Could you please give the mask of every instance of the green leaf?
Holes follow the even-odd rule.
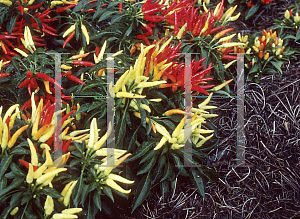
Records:
[[[296,35],[295,42],[299,40],[300,38],[300,32],[299,29]]]
[[[278,64],[278,62],[270,61],[270,62],[280,73],[281,75],[283,73],[280,66],[282,66]],[[279,63],[280,63],[281,62],[279,62]]]
[[[231,4],[236,0],[228,0],[228,3]]]
[[[136,194],[133,201],[134,205],[131,213],[139,206],[140,206],[147,197],[150,191],[151,187],[151,172],[148,172],[148,174],[144,176],[140,182],[139,183],[137,189]]]
[[[25,178],[23,177],[19,177],[21,178],[17,178],[13,180],[11,184],[2,190],[0,190],[0,197],[4,196],[4,195],[12,189],[18,188],[19,185],[23,182],[24,182]]]
[[[141,161],[138,163],[141,164],[152,159],[158,152],[159,151],[153,150],[151,151],[147,154],[147,155],[143,157]]]
[[[110,2],[108,6],[107,7],[107,8],[111,8],[117,5],[119,5],[120,1],[113,1],[111,2]]]
[[[144,164],[137,173],[137,175],[143,174],[149,172],[151,172],[151,170],[156,163],[157,157],[158,156],[153,156],[151,160],[150,161],[150,162]]]
[[[11,34],[12,31],[15,26],[18,15],[16,15],[12,17],[9,21],[7,25],[7,30],[8,34]]]
[[[105,186],[103,187],[103,191],[112,201],[113,203],[114,201],[114,199],[111,188],[107,186]]]
[[[3,158],[2,159],[0,165],[0,178],[1,180],[5,172],[8,168],[12,160],[13,156],[12,154],[8,156],[6,156]]]
[[[133,161],[141,157],[147,153],[152,147],[155,142],[151,141],[144,141],[138,148],[132,157],[131,157],[125,160],[128,162]]]
[[[99,22],[103,21],[103,20],[107,19],[112,16],[112,15],[118,13],[115,11],[105,11],[101,16],[98,21]]]
[[[253,67],[251,69],[249,73],[249,74],[258,72],[259,68],[259,66],[256,62]]]
[[[169,161],[165,166],[164,172],[164,176],[161,180],[160,178],[160,182],[161,182],[169,178],[171,175],[173,171],[173,168],[171,163],[170,165]]]
[[[163,168],[166,164],[167,160],[166,155],[161,155],[159,158],[157,168],[155,170],[155,177],[152,182],[153,183],[154,183],[158,180],[158,176],[159,178],[161,171],[162,173]]]
[[[80,204],[84,205],[82,204],[84,204],[88,194],[88,192],[90,185],[85,185],[84,183],[81,195],[81,199]]]
[[[97,207],[100,211],[102,210],[101,205],[101,196],[98,191],[93,197],[94,197],[94,202]]]
[[[190,170],[194,184],[196,187],[201,196],[205,199],[205,187],[204,182],[202,177],[195,169],[191,168]]]
[[[53,188],[49,187],[42,187],[44,188],[40,191],[39,192],[43,194],[48,195],[54,198],[61,198],[63,197],[58,191]]]
[[[125,34],[125,36],[129,36],[132,31],[133,27],[134,22],[133,24],[132,22],[129,28],[128,28]]]
[[[250,10],[246,12],[245,19],[246,20],[250,18],[251,16],[257,12],[260,6],[260,4],[257,4],[251,8],[250,9]]]
[[[13,173],[19,176],[25,176],[28,175],[24,173],[21,168],[20,168],[14,163],[13,162],[10,166],[11,169]]]
[[[170,121],[165,119],[163,120],[161,120],[159,121],[163,123],[172,130],[175,130],[176,126]]]
[[[88,6],[89,1],[88,0],[84,0],[82,1],[81,1],[74,7],[72,11],[74,12],[78,12],[82,10],[87,4]]]

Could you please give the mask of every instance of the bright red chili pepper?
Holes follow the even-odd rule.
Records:
[[[28,92],[30,95],[31,97],[31,83],[28,83],[27,90],[28,88]]]
[[[52,145],[54,140],[54,136],[53,135],[47,140],[46,145],[47,143],[50,147]]]
[[[31,10],[32,9],[36,9],[40,7],[44,2],[42,2],[38,4],[33,6],[27,6],[27,8]]]
[[[222,55],[222,59],[226,59],[230,60],[237,59],[241,59],[244,57],[240,57],[229,55]]]
[[[136,35],[136,39],[144,40],[148,46],[149,44],[150,46],[150,43],[146,36],[141,34],[140,35]]]
[[[12,36],[4,35],[0,35],[0,39],[16,39],[16,37]]]
[[[29,108],[31,108],[31,99],[29,99],[29,100],[25,102],[21,108],[21,111],[23,111]],[[38,96],[34,96],[34,98],[35,102],[39,100],[39,97]]]
[[[212,34],[226,27],[226,25],[222,26],[212,29],[209,33],[210,34]]]
[[[71,4],[69,5],[61,8],[57,8],[56,11],[56,12],[60,13],[58,12],[63,12],[67,10],[68,9],[70,9],[76,6],[76,4]]]
[[[68,117],[74,113],[76,113],[76,111],[72,111],[74,110],[71,111],[67,114],[64,116],[63,115],[62,122],[63,124],[64,122]]]
[[[0,78],[5,77],[9,75],[9,73],[1,73],[0,76]]]
[[[83,61],[75,60],[74,59],[73,64],[76,65],[91,66],[92,68],[95,64],[94,63]]]
[[[145,20],[151,21],[156,23],[159,22],[160,22],[165,19],[165,17],[157,15],[153,15],[149,16],[150,15],[145,15],[144,17],[144,21]]]
[[[55,104],[52,104],[49,111],[49,114],[45,115],[46,117],[44,124],[45,125],[47,125],[51,123],[52,119],[55,109]]]
[[[75,82],[81,84],[85,84],[83,85],[87,84],[85,83],[80,79],[73,75],[69,74],[67,75],[66,75],[68,79]]]
[[[56,80],[43,73],[37,73],[36,76],[38,78],[40,78],[46,81],[48,81],[60,87],[61,87],[62,91],[63,89],[59,83],[57,82],[56,81]]]
[[[31,78],[30,81],[31,87],[35,89],[39,86],[38,85],[35,78]]]
[[[28,169],[29,169],[29,163],[21,159],[19,159],[19,162],[23,165]],[[33,166],[33,170],[35,171],[39,168],[37,166],[33,165],[31,166]]]
[[[64,145],[62,149],[63,152],[67,152],[69,147],[72,140],[72,138],[70,138]]]
[[[119,13],[123,13],[122,12],[123,3],[121,1],[119,4]]]
[[[22,5],[18,5],[17,7],[17,11],[18,9],[21,13],[22,16],[24,13],[24,9]]]
[[[71,32],[66,39],[63,45],[63,48],[66,46],[69,41],[73,38],[75,34],[75,30]]]
[[[21,81],[21,84],[17,87],[19,88],[23,88],[24,87],[29,83],[30,79],[26,78],[25,81],[24,79],[22,83]]]

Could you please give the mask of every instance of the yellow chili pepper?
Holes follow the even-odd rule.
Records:
[[[108,178],[106,181],[106,184],[110,187],[120,192],[125,194],[129,194],[131,191],[131,189],[127,190],[125,190],[122,188],[116,183],[111,179]]]
[[[127,184],[132,184],[136,181],[132,181],[127,179],[115,174],[109,174],[108,177],[108,179],[111,179],[115,181],[121,182]]]
[[[38,159],[36,150],[32,142],[28,137],[27,140],[30,148],[31,154],[31,164],[35,166],[38,166]]]
[[[105,133],[97,143],[93,145],[93,149],[96,150],[100,149],[101,147],[107,139],[109,135],[110,135],[112,130],[112,126],[111,123],[109,123],[107,132]]]
[[[211,91],[217,91],[221,89],[230,83],[233,79],[229,79],[231,80],[226,81],[223,83],[219,85],[212,88]]]
[[[54,202],[51,196],[47,195],[47,197],[44,205],[45,215],[47,216],[51,214],[52,214],[52,213],[54,210]]]
[[[34,172],[33,170],[33,166],[30,162],[29,164],[28,173],[26,177],[26,182],[29,184],[31,184],[33,180],[33,176]]]
[[[12,4],[12,2],[8,0],[0,0],[0,3],[2,3],[8,6],[11,6]]]
[[[62,192],[61,193],[62,196],[65,196],[70,187],[75,181],[72,181],[67,184],[65,186]],[[59,198],[58,201],[62,202],[64,198],[62,197],[63,198]]]
[[[15,207],[10,213],[10,215],[14,216],[18,211],[19,209],[19,207]]]
[[[26,125],[22,127],[16,131],[9,141],[7,146],[9,147],[7,148],[12,148],[10,147],[14,146],[15,143],[20,134],[27,129],[28,125]]]
[[[82,208],[69,208],[71,209],[66,209],[61,212],[61,213],[66,214],[73,214],[78,213],[82,211]]]
[[[89,35],[85,26],[86,25],[81,24],[81,29],[86,39],[86,42],[88,46],[89,44]]]
[[[44,182],[47,182],[47,180],[51,179],[52,182],[52,180],[55,176],[57,174],[63,171],[65,171],[68,169],[66,168],[58,168],[54,170],[43,175],[39,177],[36,181],[37,184],[42,184],[42,182],[44,186],[48,185],[48,184]]]
[[[177,138],[181,130],[183,129],[184,123],[187,117],[185,117],[187,116],[183,117],[181,121],[177,126],[173,132],[172,135],[173,138]]]
[[[2,149],[2,151],[7,147],[8,139],[8,128],[6,123],[3,123],[3,130],[2,141],[1,145]]]
[[[177,39],[181,39],[182,36],[186,28],[187,24],[186,22],[180,29],[176,37]]]
[[[106,167],[104,171],[105,176],[106,175],[109,175],[112,170],[119,165],[124,161],[130,156],[133,154],[129,153],[127,154],[122,157],[117,161],[115,162],[115,166],[113,167]]]
[[[74,181],[66,193],[64,197],[63,204],[67,207],[69,205],[70,201],[70,199],[72,192],[78,181],[76,181],[78,180]]]
[[[28,56],[25,52],[18,48],[14,48],[14,50],[21,54],[23,57],[27,57]]]
[[[28,3],[28,5],[32,5],[33,4],[35,0],[30,0]]]
[[[116,92],[116,97],[121,98],[144,98],[147,96],[140,95],[134,94],[136,93],[122,92],[118,92],[117,94]]]
[[[63,38],[64,38],[68,35],[75,30],[76,26],[74,23],[70,28],[66,30],[67,31],[63,34]]]
[[[9,115],[10,117],[12,113],[19,105],[20,104],[16,104],[12,106],[11,106],[6,112],[3,118],[3,123],[5,123]]]
[[[168,138],[164,136],[163,136],[160,141],[156,146],[154,149],[155,150],[159,150],[168,140]]]

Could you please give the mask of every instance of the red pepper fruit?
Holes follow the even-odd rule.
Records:
[[[29,100],[25,102],[21,108],[21,111],[23,111],[29,108],[31,108],[31,99],[29,99]],[[34,98],[35,102],[39,100],[39,97],[38,96],[34,96]]]
[[[55,81],[56,80],[43,73],[37,73],[36,76],[38,78],[40,78],[46,81],[48,81],[60,87],[61,87],[62,91],[63,89],[59,83]]]
[[[32,9],[36,9],[40,7],[44,2],[42,2],[38,4],[33,6],[27,6],[27,8],[31,10]]]
[[[150,46],[150,43],[146,36],[141,34],[142,35],[136,35],[136,39],[144,40],[148,46],[149,44]]]
[[[235,59],[241,59],[244,57],[240,57],[229,55],[222,55],[222,59],[234,60]]]
[[[144,21],[145,20],[151,21],[157,23],[155,22],[160,22],[165,19],[165,17],[157,15],[153,15],[149,16],[150,15],[145,15],[144,17]]]
[[[212,34],[226,27],[226,25],[225,25],[223,26],[222,26],[212,29],[211,30],[209,33],[210,34]]]
[[[55,109],[55,104],[52,104],[51,107],[50,111],[49,109],[49,114],[45,115],[46,117],[44,124],[45,125],[47,125],[51,123],[52,119]]]
[[[38,88],[38,85],[35,78],[31,78],[30,81],[31,87],[35,89]]]
[[[94,63],[83,61],[75,60],[74,59],[73,64],[76,65],[91,66],[92,68],[95,64]]]
[[[29,163],[21,159],[19,159],[19,162],[23,165],[28,169],[29,169]],[[33,170],[35,171],[39,168],[37,166],[33,165],[31,166],[33,166]]]
[[[27,79],[28,78],[31,78],[33,76],[33,72],[32,71],[28,71],[26,74]]]
[[[27,90],[28,88],[28,92],[30,95],[31,97],[31,83],[28,83]]]
[[[121,1],[119,4],[119,13],[122,13],[122,9],[123,5]]]
[[[17,7],[17,11],[18,9],[21,13],[22,16],[24,13],[24,9],[22,5],[18,5]]]
[[[0,35],[0,39],[16,39],[16,37],[12,36],[4,35]]]
[[[68,74],[67,77],[69,79],[72,81],[73,81],[80,84],[85,84],[83,85],[87,84],[85,83],[81,80],[75,76],[70,74]]]
[[[73,31],[72,31],[66,39],[63,45],[63,48],[66,46],[69,41],[73,38],[75,34],[75,30]]]
[[[54,140],[54,136],[53,135],[47,140],[46,145],[47,143],[50,147],[51,146]]]
[[[67,152],[68,150],[68,148],[71,142],[72,138],[70,138],[64,145],[62,149],[63,152]]]
[[[19,88],[23,88],[24,87],[29,83],[30,79],[27,78],[22,82],[21,83],[18,87]]]
[[[9,73],[1,73],[0,76],[0,78],[5,77],[9,75]]]
[[[56,11],[57,12],[60,13],[58,12],[63,12],[67,10],[68,9],[70,9],[76,6],[76,4],[71,4],[65,7],[59,8],[57,8]]]

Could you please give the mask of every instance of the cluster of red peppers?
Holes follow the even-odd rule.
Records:
[[[200,92],[206,95],[210,94],[204,89],[208,89],[213,87],[216,85],[202,85],[207,83],[206,82],[206,81],[213,80],[213,78],[204,78],[205,76],[210,74],[212,68],[211,63],[209,64],[208,68],[201,70],[205,65],[201,65],[206,58],[203,58],[196,62],[195,62],[194,58],[191,62],[191,82],[192,86],[191,87],[191,91],[195,91]],[[165,71],[162,77],[165,80],[171,80],[171,83],[163,84],[159,85],[160,88],[172,87],[173,92],[178,88],[182,89],[180,90],[185,90],[185,67],[183,63],[180,64],[172,67]]]

